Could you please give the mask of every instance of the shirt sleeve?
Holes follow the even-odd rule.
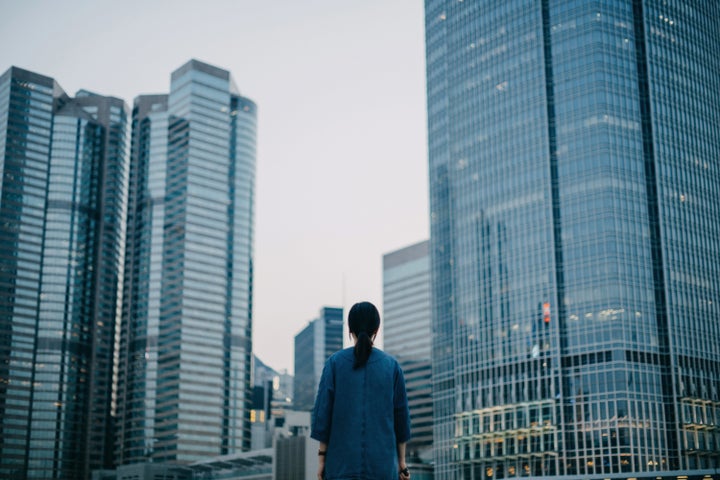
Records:
[[[399,365],[396,365],[396,370],[394,390],[394,426],[396,439],[397,443],[405,443],[411,438],[410,425],[410,416],[406,390],[406,386],[403,372]]]
[[[333,365],[331,363],[331,359],[328,359],[323,369],[314,406],[311,417],[311,438],[324,443],[329,443],[335,391]]]

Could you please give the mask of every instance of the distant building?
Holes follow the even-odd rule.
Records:
[[[70,98],[53,78],[11,66],[0,78],[0,477],[6,479],[45,478],[89,478],[91,470],[112,465],[113,420],[112,416],[113,348],[118,316],[127,193],[129,148],[129,110],[123,100],[82,91]]]
[[[384,350],[398,360],[404,372],[411,417],[412,437],[407,447],[408,458],[415,463],[432,462],[432,431],[433,423],[432,408],[431,363],[430,359],[432,338],[431,317],[431,291],[429,241],[424,241],[383,255],[383,334]]]
[[[295,337],[295,348],[294,363],[295,367],[293,409],[309,411],[313,408],[316,392],[324,364],[330,355],[343,348],[343,308],[323,307],[320,311],[319,317],[313,320],[299,333]]]
[[[97,470],[92,472],[92,480],[193,480],[193,472],[188,469],[186,470],[177,465],[162,463],[135,463],[137,464],[124,465],[111,470]]]
[[[272,435],[274,424],[273,412],[271,407],[273,399],[273,382],[270,380],[263,385],[257,385],[253,386],[252,405],[250,412],[251,434],[251,450],[255,450],[269,448],[272,443]]]
[[[303,480],[316,478],[318,466],[317,451],[320,443],[309,437],[310,429],[310,412],[287,411],[285,426],[274,428],[270,448],[212,457],[188,464],[168,461],[117,466],[114,470],[95,470],[92,476],[92,480],[283,480]],[[426,479],[420,475],[419,480]]]
[[[273,409],[281,408],[293,408],[294,388],[294,376],[288,373],[286,369],[279,371],[274,379],[273,388],[274,388]]]
[[[119,359],[117,461],[122,464],[150,461],[188,463],[211,457],[236,453],[250,449],[251,365],[255,162],[256,148],[256,105],[239,94],[230,72],[192,59],[171,74],[170,95],[144,95],[136,98],[133,111],[133,133],[128,212],[126,263]]]
[[[273,471],[273,465],[275,456],[273,448],[213,457],[196,462],[182,465],[172,462],[148,463],[141,463],[119,466],[113,470],[99,470],[93,472],[92,480],[274,480]]]
[[[272,381],[278,374],[273,368],[263,362],[260,358],[253,354],[253,372],[252,383],[254,386],[261,385],[268,381]]]
[[[716,478],[720,467],[720,161],[720,2],[700,0],[529,1],[525,0],[425,0],[433,317],[434,451],[438,478],[491,479],[508,477],[608,479]]]
[[[319,442],[310,437],[310,413],[302,411],[288,411],[285,426],[281,429],[276,430],[274,438],[274,449],[275,459],[273,463],[273,480],[303,480],[316,478],[318,466],[318,454]]]
[[[273,396],[273,403],[279,406],[291,407],[293,394],[293,376],[288,373],[286,368],[278,372],[271,367],[262,362],[257,356],[253,356],[254,360],[253,374],[253,386],[263,385],[268,381],[272,382]]]

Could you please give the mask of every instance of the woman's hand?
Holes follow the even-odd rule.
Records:
[[[318,453],[318,466],[319,464],[317,476],[318,480],[324,480],[324,475],[326,456],[328,448],[327,444],[323,442],[320,442]]]
[[[318,460],[319,464],[317,478],[318,476],[318,480],[323,480],[324,476],[325,464],[328,447],[327,443],[321,441],[319,444],[318,456]]]
[[[406,456],[406,442],[396,444],[397,446],[398,464],[399,470],[399,480],[409,480],[410,474],[405,460]]]

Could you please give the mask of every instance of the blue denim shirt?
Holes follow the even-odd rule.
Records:
[[[354,355],[352,347],[337,352],[328,359],[324,367],[312,415],[311,437],[328,445],[325,466],[325,478],[330,480],[351,479],[398,480],[397,444],[407,442],[410,437],[410,418],[403,372],[397,361],[391,356],[373,347],[367,364],[357,370],[353,369]]]

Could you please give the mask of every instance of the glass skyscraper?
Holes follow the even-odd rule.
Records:
[[[411,418],[412,437],[407,446],[407,461],[417,463],[432,463],[433,418],[432,411],[431,358],[432,330],[431,290],[429,240],[420,242],[383,255],[383,316],[382,320],[383,340],[383,349],[398,360],[404,372]],[[415,477],[419,472],[419,466],[412,469]]]
[[[127,233],[126,267],[119,354],[117,463],[122,464],[149,461],[186,463],[209,457],[240,452],[250,448],[251,367],[254,201],[256,143],[256,104],[240,95],[229,72],[193,59],[172,73],[170,95],[149,95],[136,98],[132,120],[132,146]]]
[[[343,348],[343,309],[335,307],[322,307],[319,317],[313,320],[300,332],[295,337],[294,348],[293,410],[311,411],[313,407],[323,368],[326,361],[332,354]]]
[[[52,78],[14,67],[0,76],[0,296],[0,478],[89,478],[91,470],[111,465],[113,425],[111,416],[114,335],[119,315],[119,283],[121,279],[129,152],[128,108],[122,100],[81,91],[71,99]]]
[[[720,178],[720,3],[697,0],[629,0],[597,1],[508,0],[498,1],[426,0],[427,83],[433,296],[433,369],[436,475],[440,478],[470,479],[567,476],[571,478],[661,478],[684,474],[712,475],[720,465]]]

